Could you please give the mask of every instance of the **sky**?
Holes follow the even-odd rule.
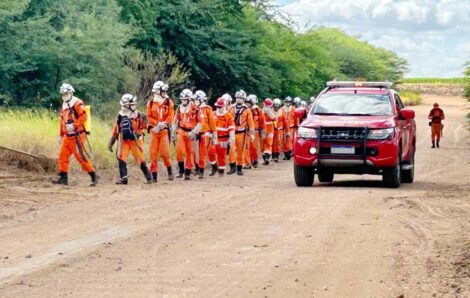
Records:
[[[340,28],[349,34],[356,36],[376,46],[391,50],[407,60],[409,65],[409,70],[405,77],[463,77],[464,63],[470,60],[470,0],[272,0],[291,16],[299,30],[308,26],[316,25]]]

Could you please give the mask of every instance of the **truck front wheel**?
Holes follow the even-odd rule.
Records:
[[[294,176],[296,185],[300,187],[308,187],[313,185],[314,179],[314,167],[312,166],[299,166],[294,164]]]
[[[401,183],[401,156],[399,156],[397,161],[397,165],[393,167],[389,168],[384,168],[383,171],[383,183],[385,187],[390,188],[399,188]]]

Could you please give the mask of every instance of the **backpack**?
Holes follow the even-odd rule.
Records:
[[[119,115],[119,124],[120,130],[122,134],[123,140],[136,140],[136,138],[133,130],[132,121],[130,117]]]

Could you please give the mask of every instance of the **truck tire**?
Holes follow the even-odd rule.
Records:
[[[393,167],[389,168],[384,168],[383,171],[383,183],[385,187],[390,188],[399,188],[401,183],[401,156],[398,157],[397,165]]]
[[[334,178],[334,174],[333,172],[329,170],[326,170],[322,169],[324,170],[319,170],[317,176],[318,176],[318,180],[323,183],[330,183],[332,182]]]
[[[401,182],[404,183],[413,183],[414,179],[414,175],[415,157],[415,150],[413,147],[409,163],[407,164],[411,165],[411,168],[407,170],[402,170],[402,175]]]
[[[313,185],[314,179],[314,167],[310,166],[299,166],[294,164],[294,174],[295,182],[298,187],[309,187]]]

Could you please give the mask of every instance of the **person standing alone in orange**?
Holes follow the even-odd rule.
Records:
[[[168,173],[168,180],[174,180],[174,177],[172,169],[172,163],[170,155],[170,133],[169,129],[174,117],[174,104],[167,94],[169,86],[161,81],[157,81],[154,85],[152,90],[153,94],[153,98],[150,99],[147,104],[148,129],[150,133],[150,142],[149,146],[150,160],[150,170],[152,173],[153,181],[157,183],[158,171],[158,157],[161,156]]]
[[[429,119],[431,120],[430,124],[431,128],[432,148],[439,148],[440,146],[440,139],[442,135],[443,126],[442,122],[445,118],[444,111],[440,108],[438,103],[434,103],[433,108],[430,112],[428,118]]]
[[[245,157],[245,169],[251,169],[251,165],[252,166],[257,169],[258,165],[259,154],[261,150],[261,144],[265,137],[265,119],[264,114],[261,108],[257,105],[258,99],[256,95],[249,95],[246,100],[246,104],[250,109],[252,113],[253,117],[254,126],[255,132],[255,137],[253,141],[250,141],[250,146],[249,150],[246,150]]]
[[[59,139],[60,149],[58,161],[59,173],[59,179],[52,182],[56,184],[68,185],[68,173],[70,158],[73,154],[80,164],[83,170],[89,174],[91,178],[91,182],[90,186],[95,186],[98,181],[98,177],[86,151],[85,145],[87,141],[86,132],[84,125],[88,116],[83,101],[73,95],[75,91],[72,85],[65,83],[60,86],[60,93],[63,101],[60,116],[60,126]]]
[[[130,94],[124,94],[120,102],[121,108],[114,124],[113,131],[108,147],[109,151],[113,152],[113,146],[116,141],[118,141],[118,149],[117,154],[120,178],[115,184],[122,185],[128,185],[127,165],[129,152],[131,152],[134,158],[134,162],[139,165],[148,183],[152,183],[152,176],[145,161],[144,151],[143,132],[147,127],[147,121],[144,115],[136,110],[137,101],[136,97]]]

